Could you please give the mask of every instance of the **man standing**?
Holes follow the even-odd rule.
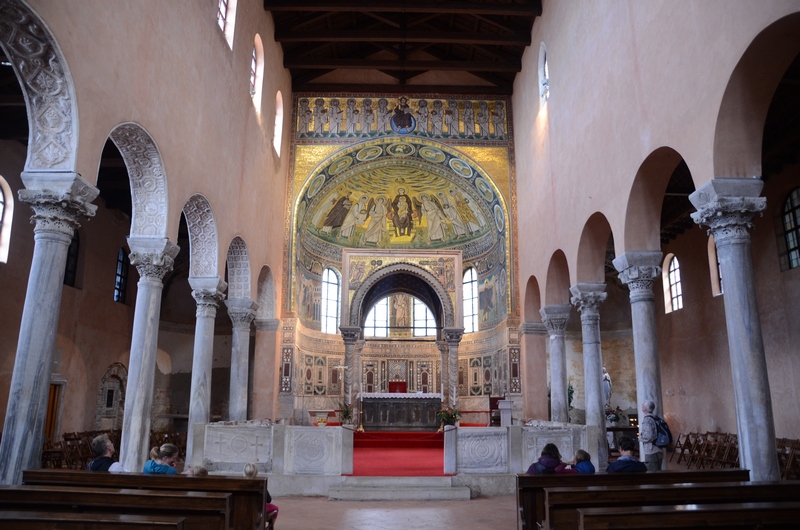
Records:
[[[644,415],[640,424],[640,438],[642,442],[642,452],[648,471],[656,471],[661,469],[663,460],[663,450],[655,445],[658,434],[656,423],[653,415],[655,408],[654,402],[650,401],[646,401],[642,403],[641,409]]]

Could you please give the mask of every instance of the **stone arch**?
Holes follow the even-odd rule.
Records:
[[[363,318],[366,313],[364,305],[367,295],[374,286],[384,279],[397,274],[409,274],[417,277],[430,286],[438,296],[442,311],[443,327],[454,327],[456,320],[455,308],[444,286],[431,273],[416,265],[409,263],[394,263],[374,270],[359,286],[353,296],[349,310],[349,325],[354,326],[360,326]]]
[[[612,234],[611,226],[605,216],[599,212],[595,212],[587,221],[582,232],[578,250],[576,270],[577,275],[576,282],[605,282],[606,252],[608,246],[609,238]]]
[[[548,268],[545,295],[546,305],[561,304],[568,304],[570,299],[570,294],[569,289],[571,285],[568,262],[563,251],[559,249],[555,251],[551,257]]]
[[[228,297],[231,299],[251,299],[251,284],[250,261],[248,249],[246,243],[241,237],[237,236],[230,243],[227,254],[227,260],[228,276],[227,280],[228,286]]]
[[[660,147],[648,155],[637,171],[628,199],[625,221],[624,250],[660,250],[661,246],[660,235],[661,226],[662,204],[671,176],[682,159],[681,155],[670,147]]]
[[[728,177],[745,178],[762,176],[762,150],[764,126],[771,101],[778,85],[786,70],[800,51],[800,13],[795,13],[778,20],[760,32],[753,40],[745,51],[731,74],[721,102],[717,120],[714,141],[714,175],[708,175],[708,179]]]
[[[257,302],[259,306],[256,315],[256,319],[261,320],[268,320],[275,319],[275,292],[274,279],[270,267],[264,264],[259,274],[257,288]]]
[[[123,417],[128,371],[126,367],[120,363],[116,362],[110,365],[100,380],[96,402],[95,420],[94,422],[95,430],[122,430]]]
[[[523,316],[523,320],[527,322],[537,322],[541,321],[539,311],[542,307],[541,302],[541,294],[538,280],[535,276],[531,276],[528,280],[525,290],[524,299]]]
[[[78,137],[78,114],[74,85],[65,59],[54,37],[41,18],[25,3],[19,0],[4,0],[0,6],[0,46],[8,58],[19,80],[25,98],[29,127],[28,151],[24,171],[48,170],[75,171]]]
[[[132,198],[131,236],[165,237],[167,231],[168,209],[168,196],[166,175],[161,154],[149,132],[137,123],[127,122],[114,127],[109,136],[122,156],[128,172]]]
[[[207,277],[218,276],[218,266],[217,262],[218,252],[218,239],[216,221],[210,204],[206,198],[199,194],[195,194],[187,201],[182,210],[186,218],[189,233],[190,247],[190,277]]]

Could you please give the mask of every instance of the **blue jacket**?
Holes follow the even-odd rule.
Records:
[[[580,473],[595,473],[595,468],[590,460],[586,460],[577,463],[572,467]]]
[[[148,460],[145,464],[143,468],[143,473],[148,474],[178,474],[178,471],[170,466],[163,464],[158,463],[152,460]]]
[[[610,473],[619,472],[647,472],[647,466],[634,457],[624,456],[612,463],[607,467],[606,472]]]

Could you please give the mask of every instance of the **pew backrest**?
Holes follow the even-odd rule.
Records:
[[[749,471],[741,469],[716,469],[708,470],[661,471],[642,473],[611,473],[579,474],[575,475],[565,474],[532,475],[517,474],[517,504],[519,515],[518,524],[525,530],[536,530],[543,521],[545,513],[545,499],[544,488],[551,487],[601,486],[655,484],[715,482],[736,482],[749,480]]]
[[[0,512],[0,528],[7,528],[17,530],[49,530],[56,528],[64,530],[184,530],[185,517],[173,516],[139,515],[106,513],[96,513],[4,510]]]
[[[264,510],[267,496],[267,478],[234,478],[218,476],[198,477],[182,475],[148,475],[140,473],[122,473],[116,474],[64,469],[32,469],[23,472],[23,484],[44,485],[82,486],[104,488],[130,488],[160,490],[215,492],[232,494],[232,509],[231,520],[232,528],[236,530],[265,530]]]

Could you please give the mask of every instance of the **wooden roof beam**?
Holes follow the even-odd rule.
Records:
[[[528,0],[523,4],[500,4],[466,0],[451,0],[444,2],[433,2],[429,0],[405,0],[401,3],[394,0],[371,0],[367,2],[360,0],[264,0],[264,9],[268,11],[283,12],[312,11],[352,11],[365,13],[372,12],[416,13],[467,14],[510,16],[527,16],[531,17],[540,16],[542,12],[541,0]]]
[[[367,69],[390,70],[403,70],[407,71],[418,70],[485,72],[511,72],[516,73],[521,71],[521,61],[512,62],[468,61],[453,60],[449,61],[438,61],[434,60],[422,61],[413,60],[409,61],[362,59],[336,59],[332,58],[316,60],[312,59],[301,60],[288,55],[284,60],[284,67],[294,70],[305,69]]]
[[[384,30],[356,31],[341,30],[337,31],[290,31],[275,29],[275,40],[282,43],[303,42],[389,42],[436,43],[448,43],[472,45],[495,45],[528,46],[532,43],[530,33],[507,35],[509,34],[494,34],[463,32],[402,31]]]

